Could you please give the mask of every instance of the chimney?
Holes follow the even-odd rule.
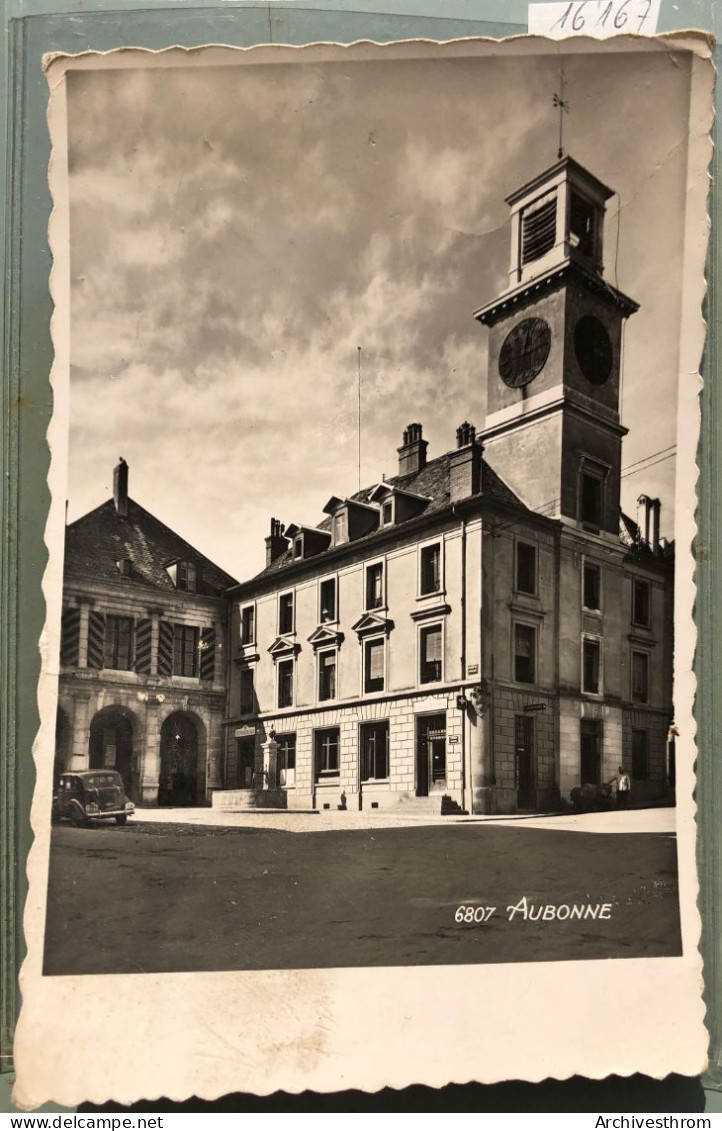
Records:
[[[465,421],[457,430],[457,449],[451,453],[449,466],[450,476],[450,499],[452,503],[478,493],[481,489],[481,468],[483,447],[476,439],[475,427]]]
[[[289,540],[284,537],[284,525],[278,520],[272,517],[270,528],[270,535],[265,539],[266,551],[266,569],[283,554],[289,548]]]
[[[641,541],[646,545],[650,545],[650,521],[651,501],[649,497],[645,495],[640,495],[637,500],[637,504],[644,507],[644,524],[640,534]]]
[[[652,549],[655,553],[659,552],[660,546],[660,530],[661,502],[659,498],[651,499],[652,517]]]
[[[124,459],[120,457],[119,462],[114,469],[113,478],[113,494],[115,507],[117,514],[123,517],[127,517],[128,513],[128,465]]]
[[[399,459],[399,475],[405,475],[419,472],[426,464],[426,454],[428,443],[422,439],[422,425],[418,423],[409,424],[403,435],[403,445],[398,449]]]

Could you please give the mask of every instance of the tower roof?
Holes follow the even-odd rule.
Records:
[[[567,155],[541,172],[505,198],[507,204],[514,205],[523,197],[531,194],[550,180],[555,178],[565,170],[571,179],[582,181],[591,190],[604,201],[614,195],[614,191],[607,186],[588,170],[574,159]]]

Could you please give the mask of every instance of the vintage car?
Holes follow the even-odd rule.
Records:
[[[68,819],[75,826],[84,826],[93,820],[114,819],[118,825],[124,825],[135,810],[134,804],[126,797],[121,776],[116,770],[97,769],[61,774],[53,800],[53,820]]]

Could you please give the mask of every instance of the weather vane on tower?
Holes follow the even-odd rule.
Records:
[[[553,105],[559,109],[559,134],[558,159],[562,159],[564,155],[563,142],[563,128],[564,114],[569,112],[569,102],[564,98],[565,90],[565,83],[563,62],[560,69],[560,93],[554,93],[553,98]]]

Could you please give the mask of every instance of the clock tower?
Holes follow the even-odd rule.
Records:
[[[511,210],[511,254],[508,286],[496,300],[477,311],[475,317],[489,329],[488,394],[486,423],[482,435],[489,463],[530,508],[596,533],[618,535],[622,428],[619,413],[623,323],[639,306],[603,278],[603,233],[605,204],[614,193],[568,155],[506,198]]]

